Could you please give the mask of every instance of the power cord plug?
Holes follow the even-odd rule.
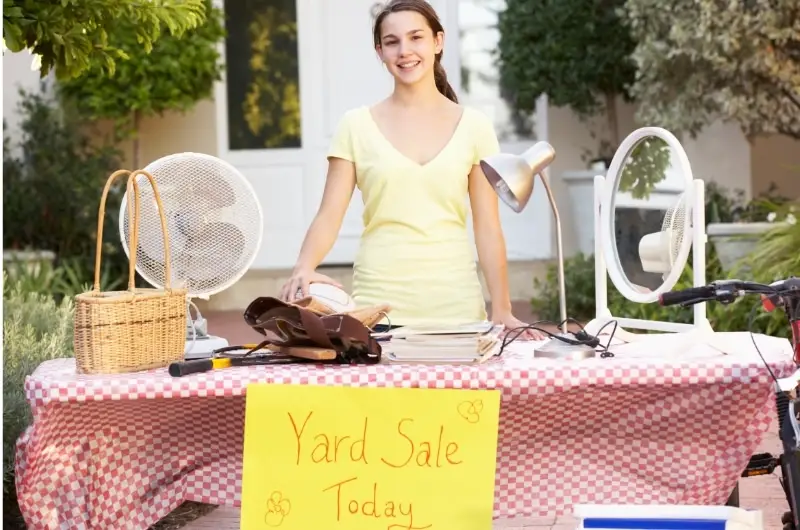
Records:
[[[588,346],[595,349],[599,349],[600,357],[605,358],[614,357],[614,353],[608,350],[617,328],[617,321],[612,320],[603,325],[598,332],[598,336],[591,335],[586,331],[581,323],[576,320],[568,317],[566,320],[559,323],[546,320],[537,321],[532,324],[509,330],[504,339],[500,349],[497,355],[501,355],[507,346],[519,338],[523,332],[530,329],[539,331],[552,339],[558,340],[567,344],[578,346]],[[545,324],[552,325],[560,328],[566,323],[571,323],[581,328],[575,333],[555,334],[538,326]],[[599,336],[606,327],[613,324],[614,327],[605,346],[602,345]]]

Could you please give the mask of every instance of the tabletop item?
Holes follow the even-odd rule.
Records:
[[[607,277],[618,292],[633,303],[648,304],[656,303],[660,295],[673,289],[684,273],[689,271],[692,284],[699,287],[706,284],[706,251],[704,181],[694,178],[688,155],[678,139],[666,129],[655,127],[642,127],[629,134],[619,146],[607,171],[594,178],[594,233],[596,317],[584,327],[590,334],[597,334],[599,329],[611,321],[617,321],[619,336],[625,339],[631,338],[633,330],[650,330],[672,332],[696,330],[711,330],[704,303],[694,306],[692,323],[623,318],[613,315],[609,309]],[[691,269],[686,272],[686,265],[691,254]]]
[[[278,351],[273,353],[273,358],[288,362],[304,360],[350,364],[368,364],[377,363],[381,357],[382,347],[370,334],[370,330],[355,318],[344,314],[320,315],[304,308],[289,304],[272,297],[259,297],[248,306],[244,313],[244,318],[248,325],[266,337],[265,341],[244,355],[249,355],[264,347]],[[332,357],[329,352],[336,353]]]
[[[500,353],[502,326],[496,326],[490,322],[466,323],[459,326],[438,325],[400,327],[385,333],[373,334],[376,339],[388,338],[389,342],[384,347],[384,360],[388,362],[411,363],[483,363]]]
[[[490,184],[502,201],[516,213],[521,213],[528,203],[532,193],[535,179],[538,174],[547,195],[556,225],[557,270],[558,274],[560,320],[561,333],[554,335],[547,341],[537,346],[536,356],[559,359],[583,360],[595,356],[595,347],[587,344],[568,330],[569,320],[566,305],[562,228],[559,211],[545,171],[555,158],[556,154],[553,146],[544,141],[539,141],[519,155],[499,153],[480,159],[480,166]]]
[[[307,299],[321,306],[318,310],[330,313],[344,313],[355,309],[356,305],[351,296],[343,289],[337,286],[326,283],[318,282],[314,282],[308,285],[308,296],[298,300]],[[301,295],[302,291],[298,289],[298,294]],[[300,305],[299,301],[293,303]]]
[[[250,183],[241,172],[224,160],[202,153],[183,152],[162,157],[150,163],[145,169],[157,181],[162,202],[159,212],[154,206],[153,195],[149,189],[143,189],[139,220],[139,235],[134,242],[129,233],[131,218],[127,207],[129,194],[123,196],[119,219],[120,237],[126,255],[137,254],[136,271],[151,285],[160,289],[167,283],[185,289],[188,297],[183,303],[195,309],[196,317],[192,318],[191,310],[187,309],[183,330],[184,344],[181,348],[187,358],[210,357],[212,350],[229,345],[226,339],[208,334],[206,321],[191,299],[198,298],[206,299],[234,285],[251,266],[260,249],[264,227],[261,205]],[[168,255],[164,253],[160,240],[164,218],[171,243]]]
[[[309,284],[309,292],[307,296],[299,298],[291,302],[291,305],[298,306],[320,315],[346,314],[360,321],[365,327],[372,328],[387,317],[392,307],[388,304],[379,304],[358,307],[352,297],[343,289],[336,286],[319,282]]]
[[[161,200],[155,180],[148,172],[120,170],[113,173],[107,180],[101,199],[98,217],[94,288],[75,297],[74,336],[74,351],[78,372],[90,374],[130,372],[164,367],[183,356],[186,315],[186,289],[172,287],[171,281],[170,241]],[[121,175],[128,175],[127,188],[133,191],[134,200],[127,203],[128,216],[133,219],[128,236],[135,247],[139,236],[141,205],[138,177],[142,176],[149,181],[160,221],[161,233],[161,250],[166,257],[164,263],[166,278],[163,288],[143,289],[135,288],[135,273],[138,256],[135,252],[129,256],[128,291],[100,292],[101,257],[103,237],[103,225],[107,195],[114,180]]]
[[[576,504],[723,504],[776,416],[772,379],[756,353],[685,358],[672,357],[591,359],[577,363],[533,358],[533,343],[514,342],[504,354],[481,365],[344,365],[290,364],[221,369],[174,379],[164,369],[133,374],[89,376],[76,374],[73,359],[47,360],[25,382],[25,393],[33,412],[33,422],[19,440],[15,460],[18,498],[30,530],[148,528],[186,500],[237,507],[241,504],[244,412],[247,389],[251,384],[483,389],[498,389],[501,393],[494,494],[494,518],[570,515]],[[794,372],[789,344],[764,339],[760,346],[775,375],[781,378]]]

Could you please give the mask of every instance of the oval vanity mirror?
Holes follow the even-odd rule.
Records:
[[[608,308],[606,292],[606,275],[611,278],[614,287],[628,300],[638,303],[657,303],[660,294],[673,288],[685,271],[688,259],[693,250],[693,271],[697,271],[694,280],[695,285],[705,285],[704,187],[702,181],[694,179],[687,155],[675,136],[662,128],[646,127],[634,131],[622,142],[613,159],[606,176],[597,176],[595,182],[595,222],[597,298],[597,317],[607,321],[612,317]],[[692,325],[615,318],[621,326],[669,331],[679,331]],[[695,310],[696,323],[705,320],[705,304]]]
[[[675,149],[659,135],[647,134],[636,140],[612,162],[609,172],[603,204],[609,206],[601,211],[601,238],[609,275],[616,288],[627,298],[635,302],[648,303],[657,301],[659,293],[671,289],[683,273],[691,247],[692,238],[690,217],[692,208],[686,201],[692,184],[691,169],[680,148]]]

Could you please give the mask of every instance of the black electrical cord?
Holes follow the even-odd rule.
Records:
[[[579,346],[589,346],[596,349],[599,348],[600,357],[605,358],[614,357],[614,353],[609,350],[610,344],[617,329],[618,324],[616,320],[611,320],[603,325],[598,332],[598,336],[593,336],[586,332],[582,324],[576,320],[570,317],[558,323],[548,320],[540,320],[530,324],[511,329],[505,335],[499,351],[497,355],[501,355],[508,345],[517,340],[525,331],[532,330],[538,331],[555,340],[558,340],[567,344]],[[571,323],[577,325],[580,329],[578,332],[573,334],[574,339],[561,336],[539,326],[544,325],[553,325],[560,328],[566,323]],[[614,326],[606,345],[602,345],[600,341],[599,336],[604,329],[612,323]]]
[[[754,305],[750,312],[748,319],[748,331],[750,335],[752,342],[759,356],[776,384],[779,384],[778,380],[771,368],[765,359],[757,344],[753,330],[756,312],[762,305],[761,301],[760,303]]]

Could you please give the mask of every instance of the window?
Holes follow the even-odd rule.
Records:
[[[498,13],[505,9],[505,0],[460,0],[458,6],[459,28],[461,60],[461,90],[459,97],[463,103],[477,108],[492,117],[499,140],[505,142],[535,139],[535,125],[533,116],[519,116],[508,106],[501,95],[496,52],[500,34],[497,28]]]
[[[301,128],[297,23],[297,12],[295,0],[226,0],[225,7],[227,36],[226,41],[226,66],[229,150],[282,148],[296,148],[301,146]]]

